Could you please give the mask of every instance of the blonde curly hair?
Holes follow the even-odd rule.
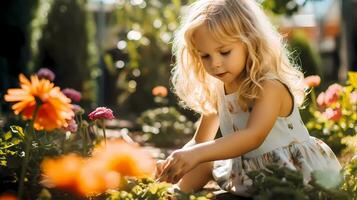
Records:
[[[189,6],[188,14],[182,20],[181,25],[175,33],[175,37],[173,43],[173,52],[176,59],[172,73],[171,79],[173,86],[173,92],[180,98],[182,105],[190,108],[199,113],[204,114],[217,113],[217,84],[219,80],[211,76],[205,71],[200,57],[198,54],[193,41],[193,35],[197,28],[202,25],[206,25],[210,33],[216,41],[229,42],[241,41],[246,45],[248,54],[242,82],[238,90],[238,97],[237,101],[243,110],[247,110],[249,103],[254,102],[262,89],[262,81],[274,78],[279,80],[288,87],[294,98],[294,100],[299,106],[303,103],[305,95],[303,81],[304,75],[300,70],[289,61],[289,55],[281,35],[276,30],[270,22],[258,3],[253,0],[199,0]]]

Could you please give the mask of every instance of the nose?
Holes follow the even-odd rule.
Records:
[[[213,57],[211,62],[211,66],[214,68],[220,68],[222,66],[222,62],[220,58],[218,57]]]

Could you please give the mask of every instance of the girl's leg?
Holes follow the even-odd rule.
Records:
[[[212,172],[213,162],[206,162],[208,163],[203,163],[199,165],[190,171],[190,172],[183,176],[183,178],[179,181],[177,185],[178,185],[181,191],[186,192],[192,192],[196,191],[200,189],[207,184],[208,181],[212,180]]]

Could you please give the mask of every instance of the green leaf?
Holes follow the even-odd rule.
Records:
[[[10,131],[4,134],[4,139],[7,140],[11,138],[12,136],[11,132]]]
[[[10,126],[11,130],[12,133],[16,133],[17,134],[22,138],[24,138],[25,135],[22,127],[18,126]]]
[[[21,141],[21,140],[17,138],[13,138],[11,142],[15,145],[19,144]]]
[[[0,162],[0,166],[6,166],[7,163],[6,160],[1,160]]]

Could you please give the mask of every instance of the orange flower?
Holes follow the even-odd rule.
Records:
[[[108,141],[106,145],[103,143],[94,149],[92,157],[88,159],[84,159],[76,155],[72,154],[55,159],[45,159],[41,165],[43,176],[42,184],[50,188],[54,187],[64,189],[70,190],[82,196],[93,196],[104,192],[108,189],[116,189],[121,187],[121,183],[125,176],[131,176],[140,178],[143,177],[153,176],[155,169],[155,163],[149,154],[136,145],[129,144],[122,140],[111,140],[113,141]]]
[[[0,195],[0,200],[17,200],[18,199],[14,194],[8,193],[4,193]]]
[[[307,76],[304,80],[305,84],[309,87],[318,87],[316,86],[320,85],[321,79],[318,75],[314,75],[310,76]]]
[[[68,126],[67,121],[71,119],[74,115],[74,114],[71,108],[70,100],[61,92],[59,87],[55,87],[53,83],[48,80],[44,79],[39,80],[37,76],[31,76],[31,81],[26,78],[23,74],[20,74],[19,77],[21,88],[12,89],[8,89],[7,93],[8,92],[5,96],[5,101],[10,102],[17,102],[11,107],[16,115],[20,114],[26,119],[32,119],[34,111],[36,107],[36,99],[40,100],[39,104],[38,112],[35,120],[34,121],[34,128],[37,130],[44,130],[50,131],[54,129]]]
[[[75,154],[71,154],[54,159],[46,159],[42,162],[41,167],[43,173],[43,177],[42,184],[50,188],[56,187],[59,188],[73,189],[73,186],[76,186],[76,178],[80,172],[83,165],[83,159],[79,156]]]
[[[109,141],[106,145],[102,144],[102,145],[94,149],[93,156],[101,160],[102,163],[106,163],[107,170],[112,170],[117,172],[123,176],[144,177],[153,176],[155,169],[155,163],[151,156],[145,151],[138,146],[133,144],[129,144],[122,140],[112,140],[114,141]]]
[[[80,172],[77,177],[77,192],[82,196],[91,196],[99,194],[106,191],[108,189],[115,189],[119,188],[120,182],[120,173],[106,169],[106,164],[99,161],[100,160],[95,160],[89,159],[85,165],[81,168]]]
[[[153,88],[152,91],[153,96],[167,97],[166,96],[168,95],[168,91],[166,87],[162,86],[157,86]]]

